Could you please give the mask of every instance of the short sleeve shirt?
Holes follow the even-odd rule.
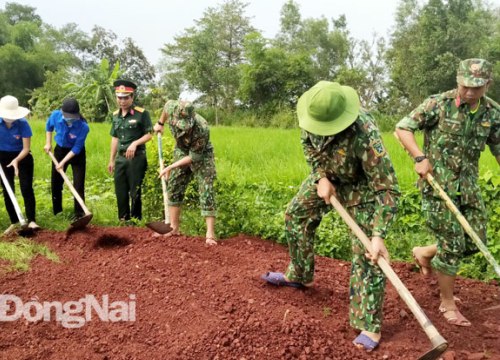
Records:
[[[500,106],[488,97],[481,97],[478,110],[472,112],[468,104],[459,102],[457,89],[440,94],[431,96],[397,124],[397,128],[411,131],[422,130],[424,134],[424,152],[432,165],[434,176],[448,194],[455,200],[460,197],[460,204],[472,204],[480,201],[480,190],[477,183],[479,158],[486,145],[490,147],[493,156],[500,156]],[[435,197],[439,197],[428,184],[424,184],[424,194],[430,194]]]
[[[13,122],[11,127],[7,128],[5,121],[0,117],[0,151],[14,152],[18,152],[22,151],[23,147],[23,138],[28,138],[32,137],[32,131],[30,126],[27,120],[23,118],[17,120]]]
[[[146,134],[151,133],[153,129],[151,119],[148,111],[134,105],[125,116],[122,116],[120,109],[113,114],[113,121],[110,136],[118,138],[119,144],[118,151],[125,151],[131,144],[133,142],[139,139]],[[136,150],[145,150],[145,144],[141,144]]]

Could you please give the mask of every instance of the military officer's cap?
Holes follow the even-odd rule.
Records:
[[[467,59],[460,62],[457,72],[457,83],[463,86],[470,87],[480,87],[485,85],[491,80],[492,76],[492,64],[486,60],[477,58],[473,58],[471,59]]]
[[[119,79],[114,82],[113,85],[115,88],[115,92],[117,97],[125,97],[130,95],[133,94],[137,86],[134,82],[127,80],[123,79]]]

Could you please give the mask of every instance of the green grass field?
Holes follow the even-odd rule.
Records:
[[[234,182],[240,184],[264,184],[280,186],[298,186],[309,171],[302,150],[299,139],[300,133],[298,129],[288,130],[269,128],[214,127],[211,130],[211,137],[215,150],[218,177],[221,182]],[[96,217],[94,223],[105,225],[116,224],[116,208],[114,194],[113,177],[106,171],[109,159],[110,137],[109,133],[110,125],[93,123],[86,143],[87,155],[86,201]],[[51,214],[50,191],[51,160],[43,151],[45,140],[44,127],[46,122],[34,119],[31,123],[34,135],[32,139],[32,152],[35,159],[35,189],[37,197],[38,217],[40,224],[47,228],[64,229],[67,219],[62,215],[60,220]],[[403,190],[413,187],[417,179],[411,160],[391,134],[385,133],[383,139],[394,165],[400,185]],[[488,170],[499,172],[496,161],[489,151],[484,152],[480,164],[481,173]],[[1,228],[5,228],[9,223],[1,197],[0,218]],[[69,190],[65,191],[65,213],[70,213],[72,205]],[[70,178],[72,171],[68,171]],[[20,195],[18,200],[22,202]]]
[[[219,182],[223,186],[229,184],[237,184],[236,188],[221,188],[218,231],[221,236],[227,236],[236,231],[256,230],[256,235],[276,239],[280,236],[282,224],[282,212],[295,191],[309,171],[300,144],[300,131],[296,129],[289,130],[270,128],[212,127],[211,138],[215,149],[216,163]],[[107,226],[118,225],[113,178],[107,171],[110,147],[110,124],[93,124],[86,143],[87,157],[86,204],[94,215],[93,224]],[[71,221],[73,206],[73,200],[68,188],[64,192],[64,212],[56,216],[52,214],[50,187],[51,160],[43,151],[45,140],[45,121],[32,119],[31,124],[34,135],[32,139],[32,152],[35,159],[35,190],[37,201],[37,221],[44,229],[65,230]],[[383,135],[385,145],[394,165],[402,191],[406,192],[414,188],[417,177],[413,169],[413,163],[390,132]],[[29,242],[20,242],[5,243],[0,249],[0,258],[8,259],[22,269],[26,261],[25,251],[32,256],[38,253],[47,254],[47,250],[42,248],[24,251]],[[185,223],[193,223],[192,228],[186,229],[188,233],[201,233],[203,226],[196,203],[194,209],[185,211]],[[480,173],[488,171],[499,174],[499,168],[492,154],[487,149],[480,160]],[[3,231],[9,224],[2,197],[0,197],[0,230]],[[348,251],[348,247],[336,249],[336,245],[324,252],[332,255]],[[150,143],[149,159],[152,166],[156,166],[156,155]],[[268,222],[262,225],[261,216],[267,216]],[[19,261],[12,260],[16,252],[19,252]],[[234,206],[242,206],[240,214],[235,210]],[[413,226],[420,226],[418,220],[412,221]],[[331,233],[324,233],[322,237],[331,238]],[[408,245],[402,245],[401,252],[405,252]],[[326,226],[333,226],[329,220],[325,220]],[[248,222],[239,227],[237,223],[243,221]],[[18,196],[22,208],[22,197]],[[71,179],[71,170],[67,173]]]

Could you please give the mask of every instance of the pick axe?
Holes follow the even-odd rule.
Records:
[[[13,205],[21,226],[19,233],[22,236],[31,234],[33,230],[29,228],[26,220],[22,213],[18,202],[5,174],[1,165],[0,166],[0,176],[11,201]]]
[[[84,216],[76,220],[69,225],[71,226],[70,230],[76,230],[80,229],[85,228],[92,218],[93,214],[89,211],[80,195],[78,193],[69,179],[62,168],[61,170],[57,170],[72,193],[74,197],[78,202],[84,212]],[[59,164],[57,160],[50,150],[48,153],[57,169],[57,167]]]
[[[404,285],[387,261],[383,257],[379,257],[377,261],[378,265],[395,288],[402,299],[414,315],[419,324],[425,332],[432,344],[432,349],[419,357],[419,360],[437,360],[443,352],[447,349],[448,345],[447,341],[442,337],[423,311],[409,291]],[[372,253],[371,241],[340,203],[336,197],[332,195],[330,199],[331,204],[369,252]]]

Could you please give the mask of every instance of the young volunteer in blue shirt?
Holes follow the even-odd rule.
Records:
[[[89,132],[89,127],[86,120],[81,116],[78,101],[72,98],[64,99],[61,109],[53,111],[46,122],[46,143],[44,150],[48,153],[52,147],[52,132],[56,132],[55,138],[56,146],[54,150],[54,155],[59,164],[57,169],[53,163],[51,181],[53,211],[54,215],[62,212],[62,192],[64,180],[57,170],[64,169],[65,172],[67,168],[71,164],[73,173],[73,186],[83,200],[84,198],[85,179],[86,169],[86,162],[85,141]],[[75,199],[74,206],[75,217],[78,218],[84,216],[84,211]]]
[[[33,187],[34,162],[30,150],[32,132],[30,126],[25,118],[29,113],[29,109],[19,106],[17,98],[9,95],[0,98],[0,164],[13,191],[14,189],[14,177],[19,176],[20,189],[24,200],[26,215],[28,222],[28,227],[35,230],[39,228],[35,221],[35,216],[36,204]],[[13,204],[2,181],[2,183],[5,206],[12,224],[5,230],[4,235],[7,235],[15,231],[19,219],[17,215]]]

